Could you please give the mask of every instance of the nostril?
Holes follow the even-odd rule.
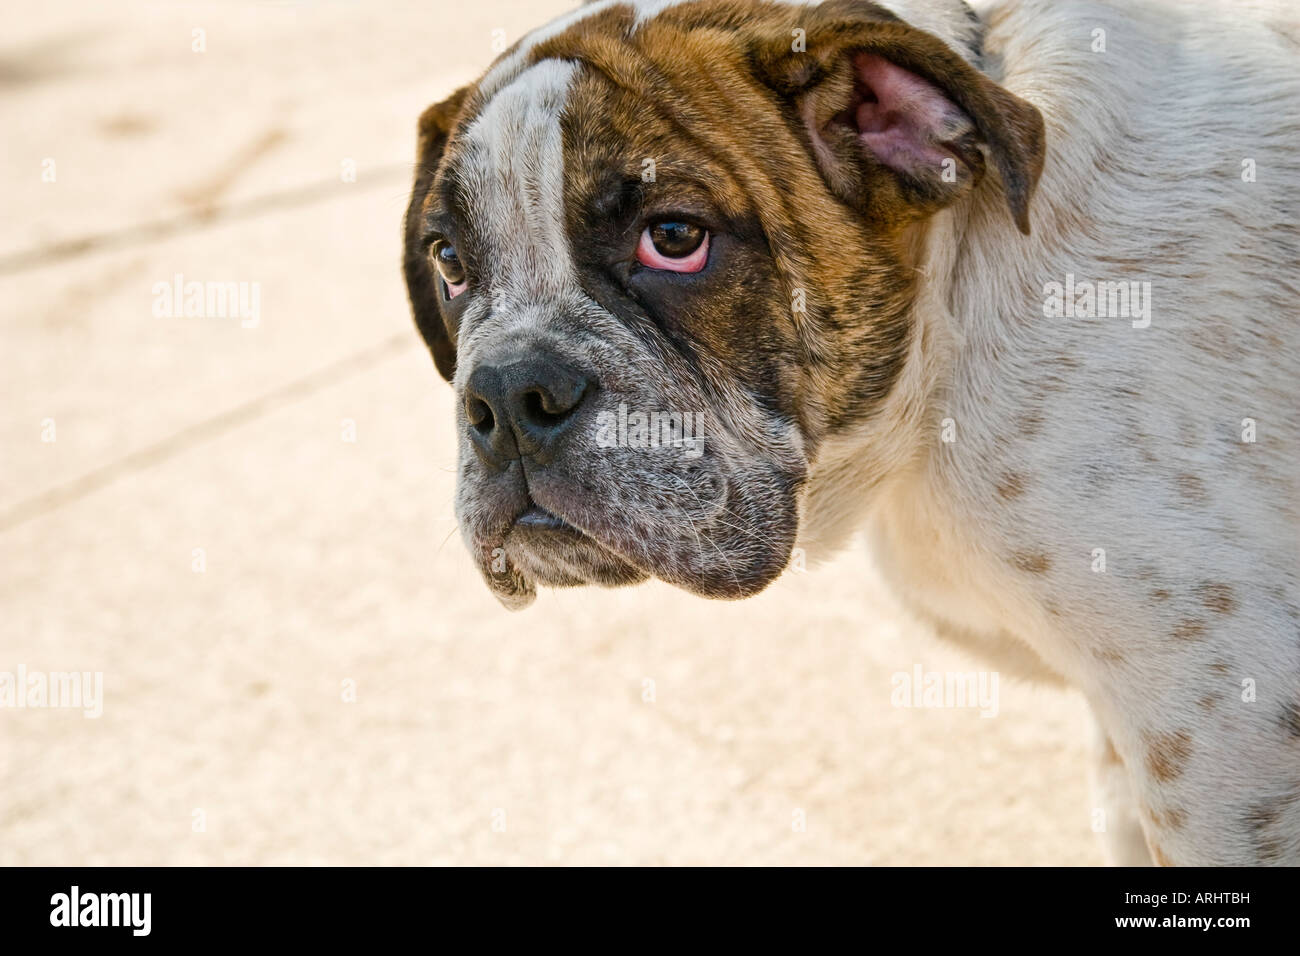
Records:
[[[556,426],[566,419],[578,403],[577,399],[570,402],[556,402],[550,393],[538,388],[525,393],[522,399],[523,410],[526,420],[535,425],[542,427]]]
[[[485,434],[491,432],[495,424],[494,416],[488,403],[478,397],[471,397],[466,404],[466,413],[469,424],[478,431]]]

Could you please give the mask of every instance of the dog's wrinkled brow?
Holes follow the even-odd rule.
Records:
[[[426,236],[432,232],[448,234],[454,231],[456,225],[470,222],[472,205],[467,200],[462,171],[466,159],[474,154],[473,145],[453,133],[447,156],[438,175],[435,179],[424,203],[424,219],[422,223]]]
[[[435,238],[452,234],[455,230],[454,217],[444,208],[427,208],[421,223],[420,241],[426,245]]]
[[[603,219],[614,222],[623,222],[634,217],[639,212],[644,200],[643,185],[639,179],[611,174],[602,181],[592,195],[589,201],[592,214]]]

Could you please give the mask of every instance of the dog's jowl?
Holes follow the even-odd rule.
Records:
[[[706,597],[741,598],[763,590],[799,554],[828,557],[860,528],[904,602],[942,635],[984,654],[1002,670],[1077,686],[1096,714],[1098,804],[1112,857],[1123,863],[1300,863],[1300,124],[1300,11],[1290,5],[1099,3],[1052,0],[774,3],[751,0],[603,0],[527,35],[479,78],[421,115],[416,179],[405,221],[405,275],[417,325],[457,400],[460,529],[488,585],[507,608],[527,606],[539,586],[622,585],[655,577]]]

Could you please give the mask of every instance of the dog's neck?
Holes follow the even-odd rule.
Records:
[[[969,220],[969,201],[963,200],[913,228],[906,238],[907,255],[916,273],[915,296],[912,304],[913,328],[905,368],[887,400],[872,419],[846,434],[825,441],[817,452],[809,494],[804,500],[799,544],[813,561],[831,556],[863,524],[871,510],[890,489],[916,485],[925,471],[931,441],[940,441],[945,395],[952,369],[964,345],[959,321],[951,314],[949,293],[957,270],[959,248]]]
[[[831,552],[867,521],[873,509],[917,510],[937,501],[958,512],[972,475],[954,467],[935,467],[945,451],[945,419],[951,422],[949,438],[962,443],[979,434],[996,446],[988,436],[1008,426],[1009,400],[995,393],[1015,378],[1025,345],[1039,340],[1043,279],[1087,267],[1077,245],[1085,220],[1095,207],[1097,171],[1105,166],[1107,116],[1119,109],[1114,101],[1130,91],[1108,89],[1086,46],[1077,50],[1053,18],[1068,19],[1067,9],[1030,31],[1017,5],[992,9],[979,29],[972,22],[964,40],[950,28],[944,39],[974,55],[975,41],[982,41],[984,71],[1016,93],[1027,93],[1046,118],[1049,129],[1047,162],[1032,204],[1032,235],[1021,236],[1008,216],[1002,188],[993,167],[973,192],[914,228],[906,244],[907,259],[916,270],[912,342],[906,372],[878,415],[851,436],[827,442],[817,453],[812,493],[804,504],[806,552]],[[921,24],[926,11],[952,11],[951,3],[890,3],[899,14]]]
[[[827,442],[818,450],[811,487],[816,490],[804,500],[800,545],[812,560],[835,553],[878,507],[900,507],[899,497],[922,500],[933,496],[930,458],[943,438],[953,372],[969,348],[998,335],[998,316],[964,317],[953,312],[967,296],[959,286],[970,279],[963,261],[970,251],[968,244],[980,247],[989,242],[1012,244],[1026,243],[1007,216],[1002,190],[990,163],[989,177],[975,192],[911,228],[904,238],[905,258],[916,272],[912,338],[905,372],[879,414],[851,434]],[[982,66],[985,25],[962,0],[892,0],[884,5],[909,22],[939,36],[976,66]]]

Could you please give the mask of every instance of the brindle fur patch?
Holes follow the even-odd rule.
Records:
[[[650,314],[690,356],[698,372],[742,380],[765,402],[797,419],[811,450],[825,436],[871,418],[901,372],[912,332],[908,316],[917,278],[907,262],[905,235],[880,227],[834,199],[782,97],[751,69],[752,27],[757,20],[788,14],[770,4],[682,4],[628,32],[618,8],[606,11],[537,46],[532,58],[563,57],[586,67],[570,91],[565,120],[566,214],[574,236],[590,234],[587,224],[603,213],[631,230],[636,212],[682,204],[741,232],[751,265],[700,291],[700,318],[691,316],[693,302],[684,295],[672,299],[672,318]],[[602,263],[592,260],[582,264],[588,287],[599,282]],[[754,277],[767,273],[779,280],[770,290],[755,286]],[[653,181],[643,178],[646,160],[654,161]],[[628,315],[637,311],[635,301],[616,304]],[[838,253],[847,247],[858,251],[851,258]],[[788,405],[795,395],[804,398],[797,408]]]

